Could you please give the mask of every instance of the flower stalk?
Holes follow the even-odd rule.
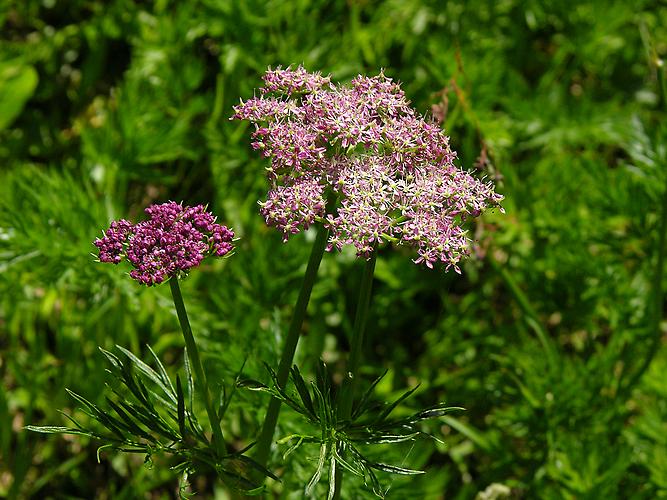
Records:
[[[365,264],[360,285],[359,297],[351,339],[351,348],[341,394],[339,409],[339,421],[347,421],[351,419],[355,392],[358,385],[359,371],[363,349],[365,332],[370,306],[373,279],[377,255],[377,251],[373,251]],[[334,499],[340,498],[343,474],[343,470],[339,467],[336,471]]]
[[[171,291],[174,303],[186,346],[186,354],[189,358],[191,362],[195,377],[195,382],[203,399],[208,417],[212,428],[213,436],[213,443],[217,451],[222,457],[226,452],[224,439],[220,424],[220,420],[213,407],[208,382],[203,367],[199,353],[191,328],[178,282],[178,277],[172,277],[169,281]]]
[[[346,375],[344,379],[339,410],[342,420],[348,420],[351,416],[355,390],[358,384],[358,372],[361,361],[365,333],[365,329],[368,317],[377,252],[374,251],[366,262],[364,268],[361,281],[358,302],[351,339],[351,348],[347,366]]]
[[[321,226],[318,230],[311,252],[304,277],[286,338],[277,373],[277,379],[280,385],[284,386],[287,382],[310,298],[320,264],[327,245],[329,232],[326,228]],[[276,398],[271,398],[255,453],[255,460],[266,467],[282,401]],[[334,203],[330,200],[329,206]]]

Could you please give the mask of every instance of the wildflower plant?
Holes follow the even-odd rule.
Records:
[[[382,73],[374,77],[358,76],[348,84],[334,84],[329,76],[309,72],[300,67],[268,70],[258,94],[235,107],[233,119],[246,120],[253,124],[252,147],[271,161],[266,169],[270,188],[265,200],[260,201],[260,211],[268,224],[281,231],[284,241],[316,223],[320,225],[274,383],[278,394],[287,383],[310,294],[324,250],[339,250],[350,244],[366,260],[351,339],[351,348],[343,386],[336,403],[337,419],[351,423],[378,246],[388,243],[410,247],[417,253],[414,262],[432,268],[439,263],[460,273],[459,262],[470,253],[470,241],[463,223],[492,207],[498,207],[503,197],[495,192],[492,183],[477,179],[454,164],[456,155],[440,127],[417,113],[411,106],[400,86]],[[266,464],[283,397],[273,395],[260,437],[256,457],[260,463]],[[340,467],[330,491],[339,498],[342,477]]]
[[[175,387],[160,360],[150,348],[157,370],[142,361],[125,348],[118,347],[120,355],[101,350],[111,365],[110,372],[119,383],[111,389],[116,399],[106,398],[112,412],[106,411],[74,392],[69,392],[83,407],[84,412],[103,426],[107,432],[86,428],[72,417],[68,416],[74,427],[42,427],[28,426],[30,430],[47,433],[66,433],[90,436],[107,442],[100,449],[110,448],[130,453],[144,453],[148,462],[154,454],[165,453],[175,455],[181,460],[175,469],[181,472],[186,481],[189,474],[208,468],[227,480],[229,485],[249,493],[258,493],[263,490],[251,477],[249,470],[276,478],[272,473],[244,454],[246,450],[228,452],[221,427],[221,421],[234,393],[228,395],[223,391],[216,400],[221,403],[215,408],[210,388],[190,325],[178,282],[207,257],[229,255],[233,249],[234,231],[217,223],[215,217],[201,205],[191,207],[171,202],[146,207],[147,220],[134,224],[124,219],[112,222],[102,237],[95,240],[100,262],[118,264],[124,259],[132,265],[131,278],[144,285],[153,286],[168,280],[186,347],[184,355],[186,378],[185,388],[177,376]],[[203,400],[212,433],[210,440],[194,413],[195,393]],[[117,386],[125,387],[124,393]]]
[[[278,478],[266,468],[282,402],[301,415],[316,432],[289,436],[279,442],[293,442],[288,454],[307,442],[319,444],[319,462],[304,492],[310,496],[328,464],[329,499],[340,498],[344,470],[360,478],[378,497],[386,494],[375,472],[410,475],[424,472],[368,459],[364,447],[410,441],[424,434],[420,423],[457,409],[438,404],[403,418],[391,418],[392,411],[416,390],[412,388],[391,404],[374,403],[372,393],[381,376],[360,397],[356,396],[378,247],[387,244],[409,247],[415,252],[414,262],[432,268],[437,265],[460,272],[459,262],[470,253],[470,240],[464,223],[501,202],[491,183],[479,180],[453,164],[456,156],[439,126],[423,118],[411,107],[399,85],[382,74],[374,77],[357,76],[347,85],[335,85],[330,78],[301,68],[268,70],[259,95],[235,107],[233,118],[254,123],[252,146],[270,160],[267,172],[270,188],[259,209],[268,224],[281,231],[284,241],[316,224],[318,229],[277,370],[267,366],[274,384],[270,387],[250,380],[235,385],[269,393],[271,397],[253,458],[244,455],[249,448],[229,452],[220,423],[234,393],[213,395],[188,318],[178,281],[209,257],[225,257],[234,251],[234,234],[201,205],[191,207],[171,202],[146,207],[147,220],[135,223],[122,219],[114,222],[95,243],[100,262],[117,265],[126,260],[131,267],[129,276],[143,286],[156,286],[168,281],[185,343],[185,387],[177,376],[175,386],[151,349],[155,369],[122,347],[115,353],[102,350],[118,383],[111,389],[115,397],[106,399],[112,411],[106,411],[76,393],[70,393],[107,431],[89,429],[70,416],[73,427],[29,427],[36,432],[85,434],[105,441],[103,448],[146,454],[147,460],[157,453],[170,453],[181,459],[176,468],[186,476],[205,467],[246,493],[261,493],[264,477]],[[365,261],[343,385],[334,388],[322,363],[315,382],[309,389],[293,360],[311,293],[324,252],[341,249],[350,244]],[[194,413],[195,395],[203,401],[211,431],[210,439]],[[297,393],[287,389],[290,376]]]

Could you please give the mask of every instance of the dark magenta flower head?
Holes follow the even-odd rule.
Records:
[[[196,267],[208,256],[223,256],[232,251],[234,233],[225,226],[216,223],[216,218],[202,205],[190,207],[174,202],[168,202],[145,208],[150,219],[134,224],[126,220],[113,221],[102,238],[95,239],[94,245],[99,249],[99,261],[117,264],[124,258],[133,266],[130,276],[142,284],[150,286],[162,283],[172,277],[186,274],[191,268]]]
[[[449,140],[439,126],[419,115],[410,105],[399,85],[382,73],[374,77],[358,76],[347,85],[334,85],[329,78],[298,68],[267,70],[259,95],[239,104],[232,119],[247,120],[255,125],[252,146],[271,162],[267,170],[271,188],[260,210],[267,223],[281,231],[285,239],[319,221],[330,229],[329,250],[353,244],[359,256],[368,256],[381,243],[388,242],[412,247],[418,253],[415,262],[431,267],[438,261],[458,271],[457,262],[470,252],[470,240],[463,226],[464,220],[476,217],[489,207],[498,207],[503,197],[495,192],[492,183],[479,180],[453,164],[457,154],[449,148]],[[327,215],[325,201],[330,193],[338,200],[336,210]]]

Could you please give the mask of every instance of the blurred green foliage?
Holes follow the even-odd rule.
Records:
[[[126,0],[10,0],[0,3],[0,390],[0,496],[27,498],[173,498],[178,492],[177,477],[162,464],[146,467],[140,458],[95,453],[99,443],[83,438],[46,437],[22,431],[23,425],[63,425],[58,409],[74,411],[65,387],[100,405],[106,376],[98,346],[123,345],[146,360],[148,343],[174,372],[182,365],[180,332],[166,288],[139,288],[119,269],[94,263],[91,241],[116,217],[138,218],[146,204],[171,199],[206,203],[242,237],[235,257],[207,265],[182,284],[187,305],[213,381],[230,384],[245,359],[245,375],[268,381],[261,361],[275,362],[313,237],[308,233],[285,243],[261,221],[256,203],[266,192],[262,160],[249,148],[247,126],[227,120],[237,99],[251,96],[266,66],[301,64],[343,80],[381,69],[400,82],[418,110],[440,115],[463,167],[476,165],[499,182],[507,215],[489,214],[475,228],[479,256],[465,264],[463,277],[417,268],[406,253],[386,248],[379,256],[368,336],[367,380],[389,370],[377,390],[388,399],[420,380],[414,410],[444,401],[468,411],[440,418],[426,430],[444,438],[446,446],[427,440],[407,445],[400,456],[383,457],[385,461],[429,472],[417,478],[390,478],[389,498],[487,498],[494,482],[508,486],[512,498],[667,498],[667,359],[663,330],[654,331],[664,307],[655,283],[667,154],[666,107],[658,86],[657,58],[667,56],[667,6],[659,1],[383,0],[205,0],[137,2]],[[312,376],[321,352],[329,366],[343,366],[361,263],[345,252],[325,255],[298,357],[303,374]],[[226,415],[225,430],[241,450],[260,427],[267,396],[240,391]],[[319,451],[306,445],[283,461],[279,449],[272,462],[288,498],[300,498]],[[194,478],[193,488],[204,496],[225,495],[212,478]],[[284,410],[278,436],[299,432],[300,421]],[[365,498],[362,485],[349,480],[343,498]]]

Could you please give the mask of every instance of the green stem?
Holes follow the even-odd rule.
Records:
[[[226,453],[225,444],[219,420],[212,404],[211,397],[208,384],[195,340],[193,336],[177,278],[173,277],[169,281],[172,295],[185,342],[188,356],[191,362],[195,377],[195,382],[200,393],[204,401],[207,414],[210,421],[213,433],[213,441],[217,451],[222,455]]]
[[[339,414],[342,419],[347,419],[351,418],[354,395],[358,382],[358,371],[363,351],[363,344],[366,324],[368,316],[376,258],[376,252],[373,253],[365,265],[360,286],[359,298],[353,328],[351,340],[351,348],[347,366],[347,370],[343,385],[341,399],[341,404],[339,407]]]
[[[323,254],[326,248],[329,233],[327,229],[320,227],[313,245],[304,277],[283,349],[277,373],[277,381],[281,386],[285,386],[287,382],[302,328],[311,294]],[[255,452],[255,461],[266,467],[281,406],[281,401],[275,398],[271,398]]]
[[[374,272],[376,262],[377,252],[374,251],[365,265],[360,286],[359,296],[351,340],[351,349],[348,361],[346,374],[341,391],[341,400],[338,408],[339,416],[338,421],[351,420],[354,397],[359,379],[359,368],[363,351],[365,329],[368,317]],[[342,468],[336,469],[334,499],[340,499],[343,475]]]

